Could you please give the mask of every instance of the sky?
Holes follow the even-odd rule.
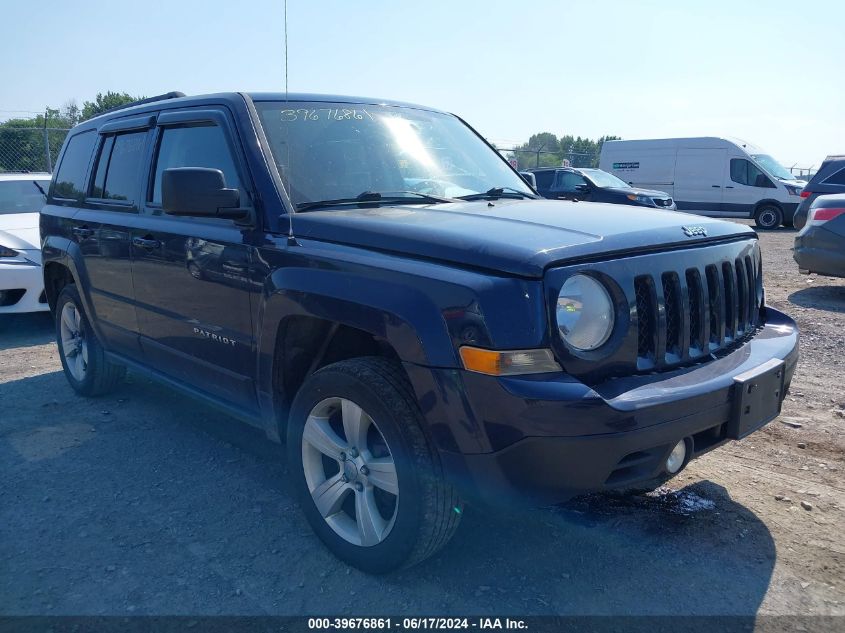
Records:
[[[735,136],[761,146],[786,166],[817,167],[827,154],[845,152],[845,50],[842,44],[845,1],[800,2],[723,0],[505,2],[494,0],[418,0],[414,2],[370,0],[288,0],[288,87],[290,91],[369,96],[418,103],[457,113],[501,148],[523,142],[533,133],[544,131],[594,138],[611,133],[628,139],[682,136]],[[285,84],[284,0],[179,0],[138,2],[89,0],[28,2],[4,0],[1,59],[0,119],[61,106],[72,98],[80,104],[107,90],[150,96],[177,89],[189,94],[241,90],[282,91]]]

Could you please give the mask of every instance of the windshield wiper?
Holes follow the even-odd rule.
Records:
[[[411,203],[452,203],[458,201],[455,199],[412,191],[390,191],[380,192],[366,191],[353,198],[344,198],[307,202],[297,204],[297,211],[302,212],[315,209],[335,206],[399,202],[406,204]]]
[[[494,187],[483,193],[477,193],[459,196],[459,199],[467,201],[486,199],[513,198],[518,199],[527,198],[536,199],[536,196],[511,187]]]
[[[33,183],[40,192],[46,199],[47,195],[44,190],[38,182],[39,181],[32,181]]]

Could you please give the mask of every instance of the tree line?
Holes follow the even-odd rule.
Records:
[[[108,92],[96,94],[95,100],[85,100],[80,108],[76,100],[69,100],[59,108],[47,107],[44,114],[27,117],[12,118],[0,123],[0,171],[25,172],[46,171],[49,167],[46,156],[48,147],[52,162],[57,156],[66,135],[64,131],[83,121],[94,117],[108,110],[142,98],[123,92]]]
[[[608,140],[617,140],[621,137],[611,135],[603,136],[596,140],[579,136],[565,135],[558,137],[552,132],[540,132],[532,135],[527,142],[509,151],[508,160],[517,159],[519,169],[560,166],[568,163],[571,167],[598,167],[600,151],[603,143]]]

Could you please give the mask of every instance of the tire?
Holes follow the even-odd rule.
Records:
[[[66,377],[71,386],[78,394],[89,397],[105,395],[115,390],[122,382],[126,373],[125,366],[108,361],[101,345],[97,339],[83,310],[81,301],[75,284],[69,284],[64,287],[57,298],[55,314],[57,343],[61,362]]]
[[[783,214],[781,209],[775,205],[769,204],[764,204],[757,209],[755,215],[755,222],[757,227],[764,230],[772,230],[777,228],[783,223]]]
[[[315,533],[338,558],[366,572],[378,574],[413,565],[434,554],[450,540],[461,518],[463,506],[454,488],[445,481],[440,460],[423,433],[421,413],[401,366],[387,359],[366,357],[338,362],[320,369],[307,379],[294,399],[287,431],[287,449],[295,488],[305,515]],[[320,510],[316,498],[324,499]]]

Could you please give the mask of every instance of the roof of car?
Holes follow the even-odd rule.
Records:
[[[316,102],[370,105],[384,105],[398,107],[405,107],[443,113],[439,110],[416,104],[378,98],[308,93],[262,92],[229,92],[197,95],[179,96],[183,93],[172,92],[122,106],[103,113],[80,124],[80,128],[93,127],[109,119],[149,111],[201,103],[220,102],[242,102],[245,96],[255,102],[279,101],[300,102]]]
[[[48,180],[51,178],[51,174],[46,172],[11,172],[9,173],[0,173],[0,181],[14,181],[37,180]]]

